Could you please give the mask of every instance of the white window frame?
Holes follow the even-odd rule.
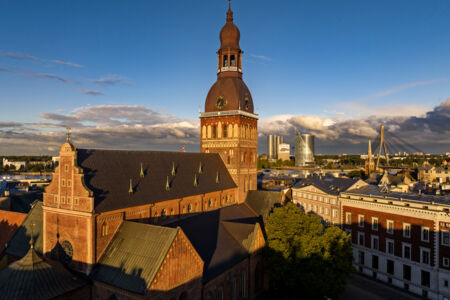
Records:
[[[325,213],[326,215],[330,215],[330,212],[328,207],[325,208]]]
[[[371,249],[379,251],[380,249],[380,240],[378,236],[374,235],[372,235],[371,238]],[[375,245],[374,241],[376,240],[378,241],[377,244],[378,245],[376,249],[374,246],[374,243]]]
[[[443,257],[443,266],[446,267],[450,267],[450,258],[448,257]]]
[[[446,230],[441,230],[441,244],[445,246],[450,246],[450,231]],[[444,234],[448,234],[449,236],[448,240],[449,242],[448,244],[444,243]]]
[[[394,221],[392,220],[387,220],[386,223],[387,224],[386,228],[386,232],[390,234],[394,234]],[[390,231],[389,226],[390,228],[389,224],[392,224],[392,228]]]
[[[332,203],[333,205],[337,205],[337,199],[336,198],[332,198]]]
[[[411,224],[409,223],[403,223],[403,237],[407,238],[411,238]],[[409,226],[409,235],[406,234],[406,232],[407,232],[405,228],[407,228],[405,227]]]
[[[345,217],[345,221],[347,225],[351,225],[351,219],[352,213],[350,212],[346,212],[345,215],[346,219]]]
[[[358,217],[358,227],[364,228],[364,224],[365,220],[364,219],[364,215],[359,214]],[[361,221],[361,216],[362,218],[362,224]]]
[[[412,260],[412,249],[411,244],[407,243],[402,243],[402,257],[409,260]],[[410,251],[409,249],[409,258],[405,257],[405,247],[409,247]]]
[[[361,246],[365,246],[365,233],[363,232],[358,232],[358,236],[357,234],[358,239],[357,240],[357,244]],[[360,236],[362,236],[363,244],[360,244]]]
[[[426,265],[430,265],[431,261],[431,252],[429,248],[420,247],[420,261],[421,263]],[[428,262],[424,262],[423,259],[423,253],[428,253]]]
[[[323,206],[320,206],[319,209],[319,213],[322,214],[324,213]]]
[[[328,196],[327,198],[326,196],[324,199],[326,203],[330,203],[329,200]]]
[[[386,253],[389,255],[394,255],[395,253],[395,241],[392,239],[386,239]],[[392,242],[392,253],[389,252],[389,243]]]
[[[430,228],[425,226],[422,226],[421,229],[421,241],[425,242],[429,242],[430,240]],[[424,232],[427,231],[428,231],[428,235],[427,239],[424,239]]]
[[[333,218],[337,218],[338,216],[338,214],[337,209],[332,209],[332,216]]]
[[[379,226],[378,217],[372,217],[372,230],[377,231],[378,231]]]
[[[323,202],[323,197],[321,195],[319,198],[320,203],[321,202]]]

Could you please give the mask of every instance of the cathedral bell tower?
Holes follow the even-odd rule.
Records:
[[[238,202],[244,202],[248,190],[256,190],[257,184],[257,125],[258,115],[254,114],[254,109],[252,97],[248,88],[242,79],[242,51],[239,46],[240,34],[239,30],[233,22],[233,13],[229,7],[227,14],[226,23],[220,31],[220,38],[221,46],[217,53],[218,57],[217,80],[209,90],[205,103],[205,111],[200,113],[201,127],[201,152],[220,154],[225,164],[238,187]]]

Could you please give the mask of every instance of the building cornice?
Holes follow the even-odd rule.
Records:
[[[231,116],[240,115],[244,116],[258,120],[258,116],[257,114],[253,114],[245,111],[239,110],[231,110],[229,111],[224,111],[210,112],[206,112],[200,113],[200,118],[216,117],[221,116]]]

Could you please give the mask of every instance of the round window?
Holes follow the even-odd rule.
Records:
[[[72,260],[73,254],[73,248],[70,242],[66,240],[61,243],[62,254],[61,252],[61,259],[65,262],[69,262]]]

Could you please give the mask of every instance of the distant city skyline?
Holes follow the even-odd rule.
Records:
[[[67,4],[50,1],[5,1],[0,4],[0,33],[2,40],[0,47],[0,155],[41,154],[56,154],[65,137],[65,126],[73,127],[73,141],[78,147],[150,150],[177,150],[184,145],[187,151],[199,151],[199,111],[203,106],[209,88],[216,79],[216,52],[219,47],[219,31],[224,23],[228,1],[209,1],[127,2],[106,1],[83,1]],[[363,153],[367,151],[367,138],[376,136],[380,123],[426,152],[441,153],[450,152],[450,34],[450,3],[446,1],[381,1],[366,3],[357,0],[340,3],[329,1],[286,1],[281,5],[272,1],[233,1],[234,19],[240,30],[244,78],[251,91],[259,117],[259,153],[265,153],[267,134],[281,135],[293,146],[295,129],[316,135],[316,153]]]

